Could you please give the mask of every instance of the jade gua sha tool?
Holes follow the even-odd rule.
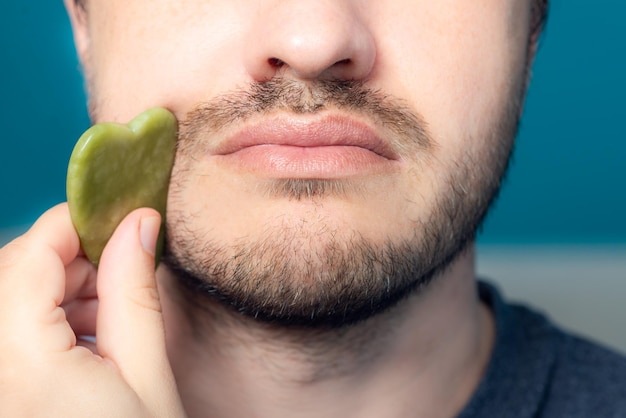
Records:
[[[174,160],[177,131],[177,121],[173,114],[162,108],[153,108],[142,113],[126,125],[114,123],[103,123],[94,125],[81,136],[74,148],[69,161],[66,187],[67,199],[72,221],[79,236],[83,250],[90,261],[97,266],[105,245],[122,219],[133,210],[142,207],[150,207],[160,212],[162,221],[156,253],[157,261],[162,250],[167,196],[169,181]]]

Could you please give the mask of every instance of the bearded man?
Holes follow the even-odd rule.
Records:
[[[125,122],[148,107],[167,107],[180,121],[176,158],[169,188],[165,254],[160,267],[154,272],[154,250],[161,218],[153,209],[137,209],[124,219],[105,248],[97,271],[83,255],[65,204],[51,209],[24,235],[5,247],[0,254],[1,343],[0,348],[1,414],[5,416],[290,417],[614,417],[626,415],[626,362],[616,354],[564,333],[537,312],[505,303],[494,287],[475,279],[473,238],[498,191],[510,157],[537,44],[545,19],[548,0],[305,0],[301,1],[199,0],[65,0],[87,83],[91,120]]]

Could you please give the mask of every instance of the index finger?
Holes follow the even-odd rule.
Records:
[[[61,204],[47,211],[33,226],[29,231],[0,250],[0,331],[17,343],[21,342],[26,346],[46,339],[56,347],[63,347],[72,344],[72,333],[66,329],[63,319],[58,314],[66,289],[66,276],[65,267],[78,255],[80,246],[78,237],[72,225],[67,205]],[[51,341],[46,331],[52,323],[61,327],[51,327],[61,331]]]
[[[0,285],[3,291],[0,295],[0,301],[7,303],[8,295],[12,295],[12,299],[17,299],[20,303],[38,296],[45,297],[52,296],[57,306],[62,303],[65,290],[65,266],[69,265],[78,255],[80,247],[80,242],[72,224],[67,204],[60,204],[46,211],[27,232],[0,250]]]
[[[62,203],[50,209],[41,216],[35,223],[21,238],[25,240],[27,246],[37,246],[41,245],[46,246],[60,257],[64,265],[68,265],[78,255],[80,248],[80,242],[77,234],[72,224],[67,203]]]

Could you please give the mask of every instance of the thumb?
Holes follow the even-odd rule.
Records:
[[[142,400],[148,409],[155,412],[173,411],[173,407],[180,403],[166,351],[164,326],[154,267],[154,252],[161,222],[160,215],[154,209],[137,209],[127,216],[119,225],[105,248],[100,261],[97,280],[99,303],[96,334],[98,353],[104,358],[114,363],[122,376]]]

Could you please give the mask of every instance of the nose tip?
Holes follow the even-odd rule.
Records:
[[[336,5],[323,2],[311,2],[309,7],[303,7],[300,2],[294,7],[289,7],[279,10],[272,9],[273,18],[282,23],[278,25],[267,25],[267,21],[259,16],[250,35],[259,42],[248,42],[247,65],[248,71],[255,80],[267,80],[273,78],[278,72],[303,80],[326,78],[359,80],[365,78],[371,71],[374,64],[376,54],[373,37],[366,25],[361,21],[356,13]]]

